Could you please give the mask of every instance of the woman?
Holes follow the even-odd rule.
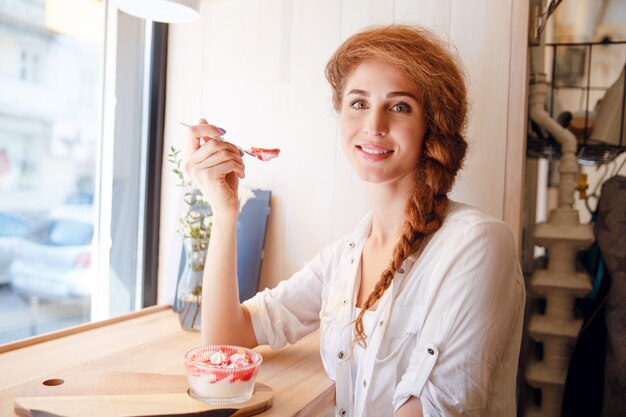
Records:
[[[204,280],[202,321],[202,344],[226,343],[251,347],[266,343],[275,349],[297,340],[320,327],[322,360],[330,378],[336,382],[337,416],[424,416],[486,415],[502,417],[515,415],[515,385],[524,303],[524,287],[512,235],[505,225],[474,208],[451,201],[447,197],[468,147],[463,136],[467,110],[466,90],[460,67],[440,40],[424,29],[396,25],[365,30],[344,41],[327,64],[326,75],[332,87],[334,105],[339,115],[339,135],[348,161],[367,186],[371,211],[351,234],[323,249],[304,268],[271,290],[265,290],[240,306],[237,298],[236,259],[237,184],[245,176],[243,160],[235,148],[215,140],[199,146],[200,138],[225,132],[205,121],[189,129],[186,171],[212,205],[214,217]]]

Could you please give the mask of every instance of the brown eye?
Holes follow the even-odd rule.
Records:
[[[412,109],[411,110],[411,106],[406,103],[398,103],[391,108],[392,111],[404,113],[410,113]]]
[[[355,100],[350,103],[350,107],[357,110],[362,110],[367,108],[366,104],[364,101],[360,100]]]

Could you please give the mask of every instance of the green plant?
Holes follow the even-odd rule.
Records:
[[[184,238],[205,239],[210,237],[210,233],[212,221],[212,213],[210,205],[204,198],[199,190],[193,187],[190,181],[186,180],[183,172],[181,169],[182,160],[180,156],[180,150],[171,147],[168,157],[168,161],[175,166],[172,170],[179,180],[177,186],[184,188],[185,192],[183,197],[187,207],[186,211],[178,220],[178,226],[177,233]]]

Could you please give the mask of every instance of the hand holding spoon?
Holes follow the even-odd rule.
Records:
[[[277,157],[280,151],[279,149],[268,149],[252,147],[250,150],[245,149],[231,142],[226,140],[222,137],[208,136],[209,138],[223,142],[229,144],[238,148],[242,155],[242,157],[244,153],[254,157],[263,161],[268,161]],[[192,127],[191,125],[181,122],[179,123],[188,128]],[[200,141],[200,145],[203,145],[205,142],[203,137]]]

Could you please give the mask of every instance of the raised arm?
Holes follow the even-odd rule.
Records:
[[[225,132],[201,119],[199,124],[189,128],[186,149],[185,171],[210,204],[213,212],[213,221],[203,280],[201,323],[201,341],[202,345],[215,344],[227,344],[251,347],[258,345],[253,329],[249,313],[245,307],[240,304],[237,276],[236,229],[238,210],[238,189],[239,179],[245,176],[243,160],[238,150],[233,146],[217,140],[212,140],[209,136],[220,136]]]

